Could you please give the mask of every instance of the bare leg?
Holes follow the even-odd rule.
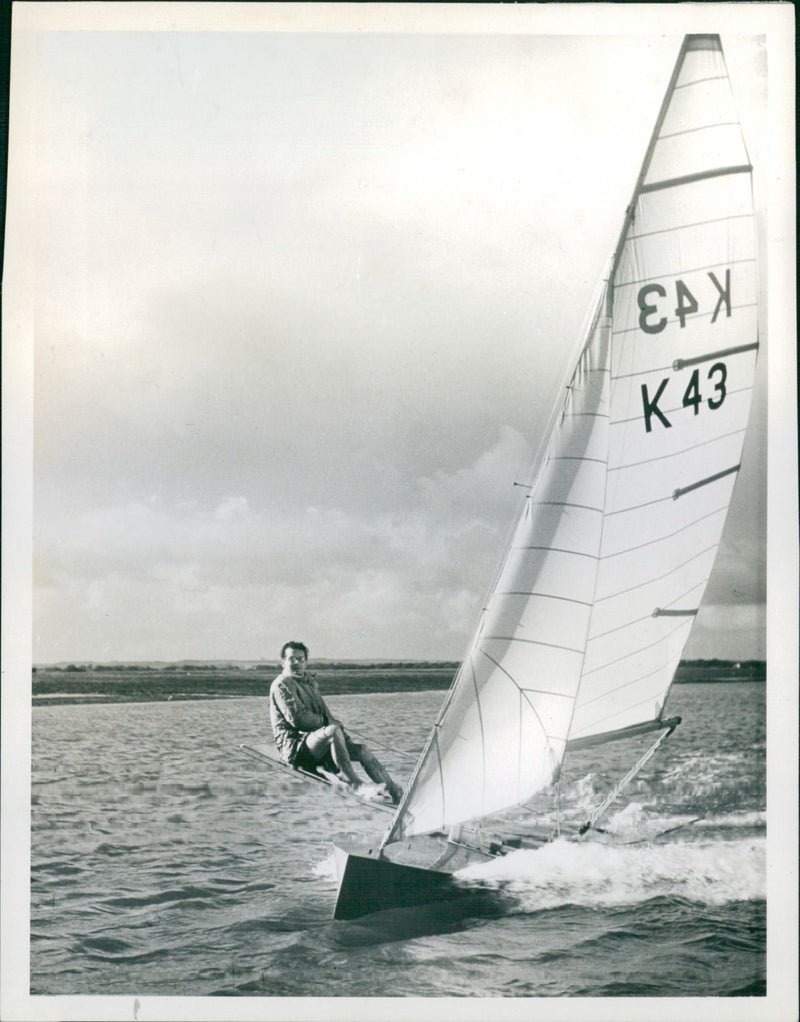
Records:
[[[339,725],[332,724],[309,734],[306,739],[306,746],[315,760],[321,761],[329,749],[337,767],[351,785],[358,787],[361,782],[353,767],[344,733]]]
[[[349,743],[349,751],[351,758],[360,762],[370,779],[377,783],[384,784],[395,801],[399,801],[402,794],[402,788],[393,781],[389,774],[380,762],[364,744],[357,745]]]

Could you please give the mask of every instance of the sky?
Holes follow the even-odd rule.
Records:
[[[673,19],[668,31],[545,34],[528,18],[525,31],[430,30],[298,31],[154,29],[127,13],[127,29],[77,30],[67,19],[30,37],[23,85],[12,95],[11,118],[24,116],[29,175],[20,205],[35,287],[30,309],[33,356],[33,662],[274,659],[287,638],[303,639],[315,657],[461,659],[509,533],[530,463],[611,251],[687,24]],[[765,656],[767,480],[766,358],[762,358],[743,465],[715,571],[685,656],[743,659]],[[763,36],[721,32],[756,176],[759,216],[766,216],[767,48]]]

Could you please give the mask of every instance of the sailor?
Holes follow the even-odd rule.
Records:
[[[270,688],[270,717],[273,734],[281,758],[291,766],[310,771],[319,770],[337,774],[356,790],[362,783],[352,763],[359,762],[372,781],[383,786],[394,803],[399,803],[403,789],[394,782],[383,766],[365,745],[352,741],[340,721],[334,718],[321,695],[315,677],[307,672],[308,650],[304,642],[288,641],[281,649],[282,672],[273,681]]]

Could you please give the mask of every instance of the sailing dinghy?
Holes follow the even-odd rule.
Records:
[[[458,836],[462,825],[523,804],[555,782],[570,751],[651,731],[661,733],[635,771],[680,722],[664,717],[665,702],[713,566],[741,457],[758,354],[758,287],[751,173],[718,35],[689,35],[683,42],[583,346],[537,464],[508,551],[464,662],[457,673],[383,841],[361,852],[336,849],[340,882],[334,918],[344,919],[448,896],[452,873],[470,862],[508,851],[503,838],[481,849]]]

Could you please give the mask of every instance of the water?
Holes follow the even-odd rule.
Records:
[[[393,997],[764,996],[766,989],[765,685],[744,683],[675,686],[668,708],[685,719],[603,822],[598,844],[557,842],[538,851],[520,851],[471,871],[480,884],[455,902],[335,924],[332,838],[365,839],[382,830],[390,817],[271,771],[237,752],[240,744],[260,741],[267,727],[266,700],[252,698],[127,704],[40,706],[33,709],[33,782],[31,876],[31,993],[35,995],[101,994],[276,997]],[[400,750],[417,753],[442,692],[332,696],[330,706],[350,726]],[[577,755],[562,779],[560,819],[583,819],[632,762],[630,747],[617,743]],[[397,778],[405,780],[414,762],[374,746]],[[541,800],[541,817],[554,826],[560,817],[550,798]]]

